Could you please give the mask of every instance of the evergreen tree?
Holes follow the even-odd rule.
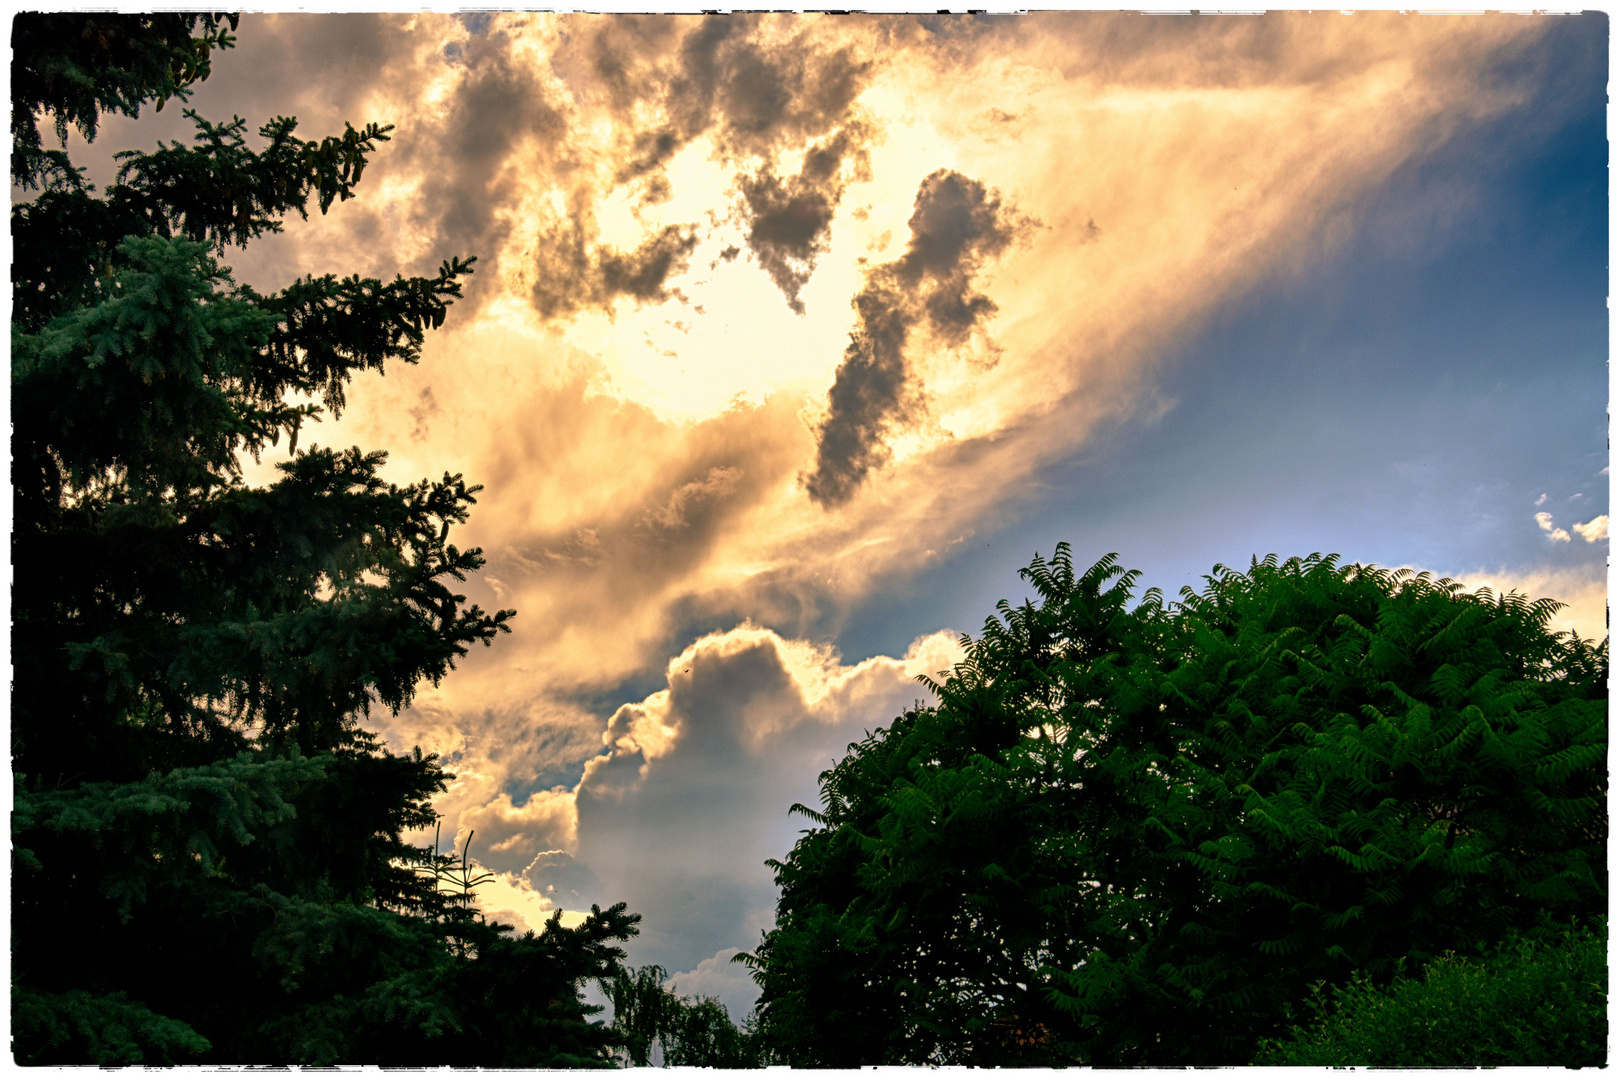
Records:
[[[793,1065],[931,1064],[1243,1064],[1302,1007],[1312,985],[1341,986],[1354,975],[1379,983],[1444,955],[1479,956],[1510,933],[1552,919],[1593,921],[1606,913],[1606,716],[1608,648],[1545,629],[1556,602],[1465,593],[1448,580],[1337,563],[1335,557],[1258,561],[1244,575],[1218,567],[1204,589],[1168,606],[1154,589],[1132,606],[1134,579],[1110,556],[1077,576],[1066,545],[1023,570],[1041,602],[1001,608],[938,692],[940,705],[911,711],[866,738],[821,779],[823,809],[798,807],[815,825],[775,869],[781,891],[777,924],[753,956],[766,1041]]]
[[[619,905],[570,930],[553,917],[542,933],[517,937],[473,910],[465,863],[401,840],[436,821],[429,801],[449,777],[432,755],[387,753],[362,725],[372,708],[402,709],[424,679],[438,683],[474,643],[490,644],[516,613],[485,613],[453,589],[483,558],[448,541],[480,490],[456,475],[399,487],[380,478],[383,453],[296,446],[303,422],[343,407],[345,383],[357,372],[417,361],[426,330],[440,326],[473,260],[450,259],[432,278],[308,277],[268,296],[234,282],[218,258],[300,214],[348,199],[388,129],[374,124],[311,142],[286,117],[264,124],[253,150],[241,118],[219,126],[193,114],[195,141],[122,154],[116,182],[99,194],[62,151],[43,146],[41,121],[94,138],[99,115],[184,99],[237,27],[234,15],[19,14],[13,23],[12,182],[33,196],[13,206],[12,445],[15,523],[12,541],[13,1050],[19,1063],[337,1063],[571,1066],[607,1063],[612,1036],[579,998],[583,982],[615,974],[637,919]],[[286,439],[294,455],[267,487],[245,485],[240,461]]]

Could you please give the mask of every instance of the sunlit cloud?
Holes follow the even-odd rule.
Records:
[[[501,792],[491,802],[464,810],[458,817],[468,841],[477,833],[479,860],[484,865],[495,869],[520,870],[530,865],[538,852],[574,846],[577,823],[571,793],[561,788],[532,794],[521,804],[515,804],[509,794]]]
[[[1554,525],[1552,515],[1548,512],[1543,511],[1535,514],[1535,520],[1539,528],[1548,536],[1549,540],[1556,542],[1569,542],[1571,538],[1567,530]]]
[[[239,271],[256,283],[331,266],[426,269],[448,254],[480,256],[474,287],[416,366],[356,385],[349,411],[315,429],[321,442],[388,447],[399,480],[457,470],[486,487],[458,542],[486,550],[486,575],[465,584],[471,601],[519,610],[512,637],[464,659],[460,671],[385,726],[392,744],[440,752],[457,776],[438,804],[484,866],[514,876],[553,848],[580,860],[605,886],[593,899],[667,906],[650,882],[725,914],[710,948],[749,946],[738,926],[768,916],[770,893],[760,862],[792,841],[785,810],[860,727],[881,724],[915,694],[913,660],[840,667],[820,645],[848,608],[894,577],[926,570],[1098,428],[1163,408],[1153,391],[1154,359],[1216,304],[1267,274],[1319,257],[1350,233],[1355,196],[1456,127],[1513,105],[1511,82],[1483,89],[1475,73],[1534,37],[1533,21],[1379,15],[1187,20],[1088,14],[936,19],[763,15],[687,18],[506,14],[471,20],[419,13],[361,21],[372,77],[342,104],[397,128],[354,202],[246,253]],[[293,46],[324,34],[320,17],[283,15],[243,24],[244,52],[257,25],[288,68],[268,76],[318,122],[329,114],[324,80]],[[605,708],[588,697],[663,668],[665,689]],[[717,863],[668,829],[713,828]],[[734,626],[723,635],[680,641],[682,625]],[[725,768],[772,777],[738,788]],[[735,874],[754,884],[716,900]],[[563,765],[577,778],[535,782]]]
[[[1574,523],[1571,528],[1588,543],[1594,543],[1599,540],[1608,539],[1609,515],[1600,515],[1585,523]]]
[[[748,968],[731,960],[740,949],[725,948],[702,960],[691,971],[677,972],[668,979],[665,985],[680,996],[691,998],[715,998],[727,1006],[734,1022],[741,1023],[759,992]]]
[[[588,909],[581,911],[562,908],[548,895],[534,888],[525,877],[508,872],[490,872],[475,860],[469,863],[469,872],[480,881],[474,892],[478,909],[487,919],[511,926],[519,934],[531,931],[541,934],[545,923],[561,910],[561,923],[570,927],[578,925],[588,915]]]
[[[1533,600],[1551,597],[1565,605],[1551,617],[1549,627],[1556,631],[1572,631],[1587,640],[1600,641],[1608,636],[1607,581],[1601,568],[1546,569],[1525,571],[1482,571],[1453,576],[1470,590],[1486,587],[1497,593],[1513,592]]]

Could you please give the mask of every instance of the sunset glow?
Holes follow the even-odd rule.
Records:
[[[417,364],[356,382],[346,411],[306,430],[306,441],[387,451],[393,481],[460,472],[485,490],[456,543],[485,549],[486,571],[462,590],[485,609],[517,608],[514,630],[397,716],[373,715],[393,748],[440,753],[457,777],[439,803],[446,829],[498,878],[481,902],[518,925],[622,899],[646,916],[630,960],[664,965],[741,1011],[753,997],[743,968],[705,962],[756,945],[776,895],[764,859],[783,856],[803,825],[787,814],[847,744],[929,693],[916,679],[948,669],[998,598],[1022,599],[1015,568],[1067,536],[1084,564],[1112,550],[1172,597],[1215,563],[1320,549],[1569,601],[1560,626],[1606,635],[1606,221],[1590,221],[1591,155],[1602,149],[1606,18],[1345,13],[1177,16],[1088,13],[929,17],[805,15],[595,16],[510,13],[250,16],[190,105],[213,120],[297,115],[306,137],[373,120],[396,126],[352,200],[225,257],[239,281],[274,289],[305,273],[424,274],[452,255],[479,257],[470,288]],[[1521,247],[1568,269],[1545,299],[1508,277],[1464,281],[1465,245],[1511,235],[1511,156],[1577,162],[1522,200],[1566,215],[1534,239],[1502,239],[1487,263],[1509,276]],[[175,109],[134,122],[113,118],[77,157],[109,177],[111,151],[189,131]],[[1448,318],[1481,326],[1478,342],[1445,352]],[[1454,306],[1398,303],[1446,279]],[[1306,460],[1342,465],[1340,489],[1303,470]],[[1447,421],[1396,410],[1434,395]],[[1524,443],[1503,442],[1511,409],[1523,410]],[[1343,310],[1376,292],[1390,306]],[[261,483],[280,457],[247,469]]]

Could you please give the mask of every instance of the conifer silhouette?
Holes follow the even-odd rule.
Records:
[[[233,41],[234,15],[19,14],[13,23],[12,181],[32,197],[12,207],[13,665],[12,1051],[20,1064],[352,1064],[565,1067],[607,1064],[613,1036],[579,997],[584,982],[615,975],[638,918],[621,905],[520,937],[477,914],[468,859],[410,846],[401,837],[437,822],[429,801],[449,777],[433,755],[387,753],[362,725],[372,708],[401,709],[424,679],[437,683],[471,647],[506,631],[514,611],[484,612],[453,589],[483,558],[448,541],[480,490],[456,474],[399,487],[378,476],[385,454],[296,444],[303,425],[324,409],[337,413],[355,373],[418,360],[426,331],[440,326],[474,260],[451,258],[430,278],[307,277],[269,296],[235,283],[219,259],[300,214],[346,201],[390,129],[373,124],[307,142],[284,116],[264,125],[252,150],[241,118],[217,125],[193,113],[195,140],[121,155],[117,181],[98,194],[61,150],[45,148],[39,123],[95,136],[99,115],[182,99]],[[287,439],[295,454],[270,486],[247,486],[238,461]]]

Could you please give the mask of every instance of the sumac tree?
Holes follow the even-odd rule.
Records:
[[[1442,955],[1480,955],[1511,932],[1546,918],[1591,920],[1606,912],[1606,715],[1608,648],[1546,629],[1556,603],[1464,592],[1453,582],[1322,558],[1256,561],[1245,574],[1222,568],[1171,605],[1154,589],[1139,598],[1113,555],[1077,574],[1063,545],[1023,570],[1040,601],[1001,607],[938,691],[939,705],[909,712],[868,736],[821,778],[822,809],[798,807],[815,825],[774,869],[781,892],[777,924],[753,955],[765,1040],[793,1064],[1242,1064],[1300,1008],[1313,984],[1342,985],[1355,974],[1377,982]]]

